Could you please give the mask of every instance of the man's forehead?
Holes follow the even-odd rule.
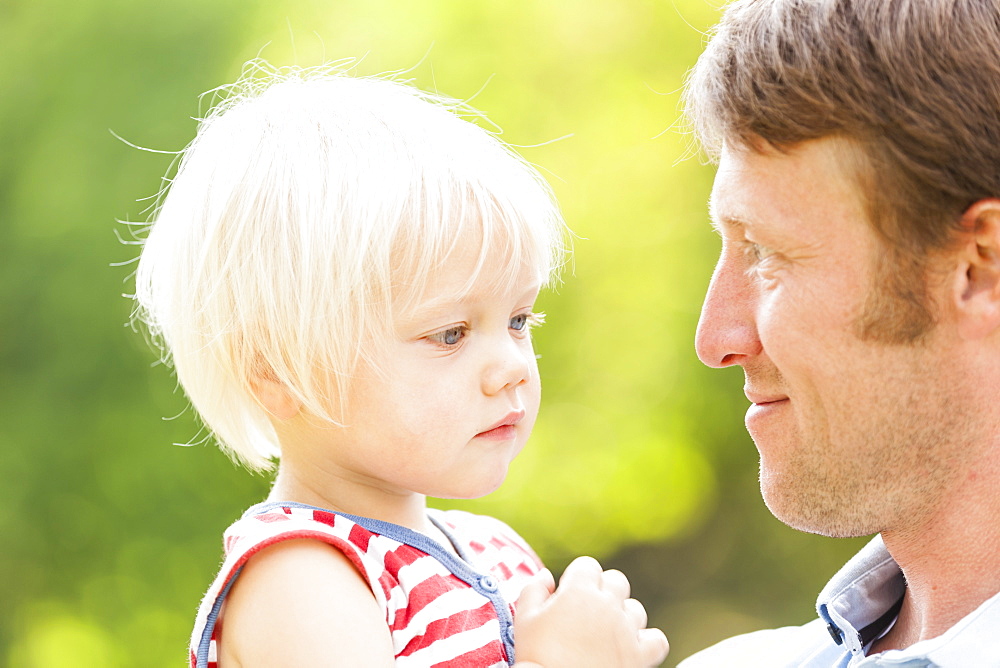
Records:
[[[828,137],[809,141],[779,150],[773,147],[724,146],[721,152],[709,203],[709,214],[715,227],[749,229],[770,223],[773,219],[801,214],[810,204],[816,213],[823,208],[857,202],[860,196],[852,162],[856,157],[854,147],[840,138]]]
[[[719,232],[744,230],[755,227],[755,216],[751,213],[755,202],[753,189],[747,182],[747,177],[752,175],[736,173],[730,161],[723,163],[721,160],[708,202],[708,212],[712,227]],[[745,168],[740,166],[739,171],[746,172]]]
[[[710,218],[714,227],[722,229],[752,225],[753,218],[746,209],[752,203],[753,185],[758,173],[765,171],[766,162],[762,160],[762,155],[750,149],[724,146],[721,152],[708,204]]]

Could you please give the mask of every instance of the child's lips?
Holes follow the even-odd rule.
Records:
[[[516,435],[516,427],[512,425],[503,425],[480,433],[475,437],[490,440],[501,441],[512,440]]]
[[[525,415],[523,408],[509,413],[502,419],[487,429],[477,434],[477,438],[485,438],[491,440],[508,440],[514,438],[517,430],[515,425],[523,419]]]

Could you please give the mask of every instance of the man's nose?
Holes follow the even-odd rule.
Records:
[[[757,289],[738,257],[724,249],[713,275],[704,301],[696,333],[695,346],[699,359],[709,367],[719,368],[743,364],[748,358],[758,354],[762,351],[755,320]]]

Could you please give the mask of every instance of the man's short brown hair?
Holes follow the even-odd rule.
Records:
[[[894,342],[914,341],[934,323],[926,301],[925,257],[949,244],[965,209],[978,200],[1000,196],[1000,2],[996,0],[737,0],[730,5],[688,80],[685,105],[698,137],[711,156],[716,157],[724,144],[752,148],[762,142],[781,150],[812,139],[839,135],[854,142],[863,158],[855,172],[867,203],[871,223],[889,251],[881,260],[880,278],[893,298],[873,306],[860,324],[865,335]]]

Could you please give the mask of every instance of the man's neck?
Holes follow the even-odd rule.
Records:
[[[901,530],[888,530],[881,533],[887,548],[902,570],[907,582],[907,589],[897,621],[888,634],[874,643],[872,653],[907,647],[919,641],[940,636],[1000,590],[1000,521],[1000,500],[995,490],[1000,482],[1000,468],[984,464],[957,484],[955,492],[935,514]]]

